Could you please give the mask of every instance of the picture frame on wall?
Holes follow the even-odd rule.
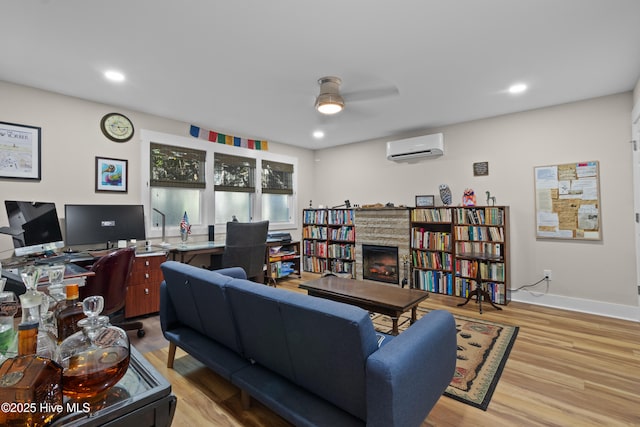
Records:
[[[41,128],[33,126],[3,122],[0,122],[0,178],[41,180]]]
[[[113,192],[128,193],[128,161],[124,159],[117,159],[102,157],[96,157],[95,186],[95,192]]]
[[[415,198],[415,206],[418,207],[431,207],[435,206],[435,196],[433,195],[416,195]]]

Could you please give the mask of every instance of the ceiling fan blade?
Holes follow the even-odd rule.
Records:
[[[393,86],[392,87],[388,87],[369,89],[363,90],[347,93],[343,93],[342,96],[345,102],[351,102],[366,101],[385,98],[398,95],[399,91],[397,87]]]

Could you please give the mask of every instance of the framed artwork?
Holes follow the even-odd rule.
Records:
[[[473,163],[473,168],[474,176],[485,176],[489,175],[489,167],[488,162],[475,162],[477,163]]]
[[[41,180],[41,128],[37,127],[10,123],[0,122],[0,178]]]
[[[128,189],[128,160],[116,159],[100,157],[96,157],[96,181],[95,192],[116,192],[127,193]]]
[[[435,199],[434,195],[416,195],[415,198],[415,206],[418,207],[431,207],[435,206]]]

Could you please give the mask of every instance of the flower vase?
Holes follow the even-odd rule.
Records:
[[[184,248],[187,245],[189,234],[186,230],[181,230],[180,234],[181,240],[181,244]]]

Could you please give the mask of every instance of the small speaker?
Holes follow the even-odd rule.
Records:
[[[214,225],[209,225],[208,228],[208,240],[212,242],[214,241],[215,236],[214,227],[215,229]]]

